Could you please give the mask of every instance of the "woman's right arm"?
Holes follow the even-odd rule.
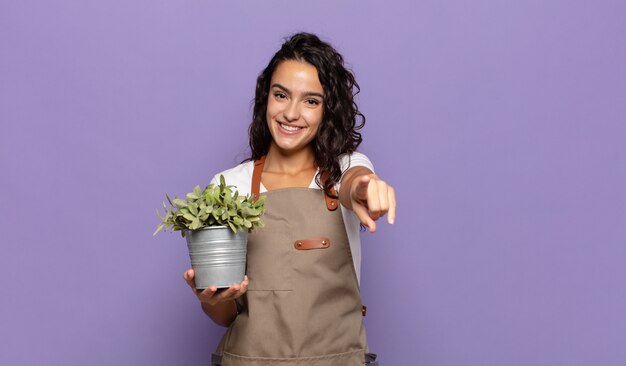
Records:
[[[217,324],[222,326],[227,327],[232,323],[237,316],[238,312],[235,300],[246,292],[248,287],[248,279],[246,275],[240,284],[234,284],[224,291],[218,292],[216,286],[211,286],[201,292],[196,291],[194,277],[194,272],[192,268],[183,273],[183,277],[201,303],[203,311]]]

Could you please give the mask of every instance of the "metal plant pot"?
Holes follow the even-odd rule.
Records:
[[[241,232],[233,233],[229,228],[222,226],[204,228],[199,230],[187,231],[185,236],[187,241],[192,267],[195,273],[195,282],[197,290],[202,290],[213,285],[219,288],[226,288],[236,283],[241,283],[244,278],[246,266],[247,232]]]

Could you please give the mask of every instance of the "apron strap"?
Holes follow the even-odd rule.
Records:
[[[338,205],[338,199],[332,197],[325,193],[325,197],[327,208],[328,210],[333,211],[337,209]],[[328,178],[329,174],[329,173],[325,171],[322,175],[322,182],[326,182]],[[338,195],[334,187],[334,186],[330,188],[330,193],[334,196],[338,197]]]
[[[253,201],[256,202],[260,195],[260,190],[261,176],[265,162],[266,156],[262,156],[262,157],[254,162],[253,174],[252,175],[251,192]],[[325,198],[326,204],[328,210],[333,211],[337,209],[338,205],[338,199],[325,194]],[[329,173],[325,172],[322,175],[322,181],[325,182],[328,178]],[[330,191],[332,195],[337,196],[338,195],[334,187],[331,187]]]
[[[253,201],[256,202],[260,196],[260,190],[261,176],[266,156],[264,155],[258,160],[254,161],[254,167],[253,171],[252,178],[251,192]]]

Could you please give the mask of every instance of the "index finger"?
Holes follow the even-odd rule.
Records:
[[[368,175],[364,175],[358,178],[357,186],[355,189],[355,195],[357,199],[362,201],[367,199],[368,187],[371,179]]]

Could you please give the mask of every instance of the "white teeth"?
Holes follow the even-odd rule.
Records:
[[[291,126],[285,125],[287,124],[280,123],[280,126],[284,129],[290,131],[296,131],[300,129],[301,129],[301,127]]]

